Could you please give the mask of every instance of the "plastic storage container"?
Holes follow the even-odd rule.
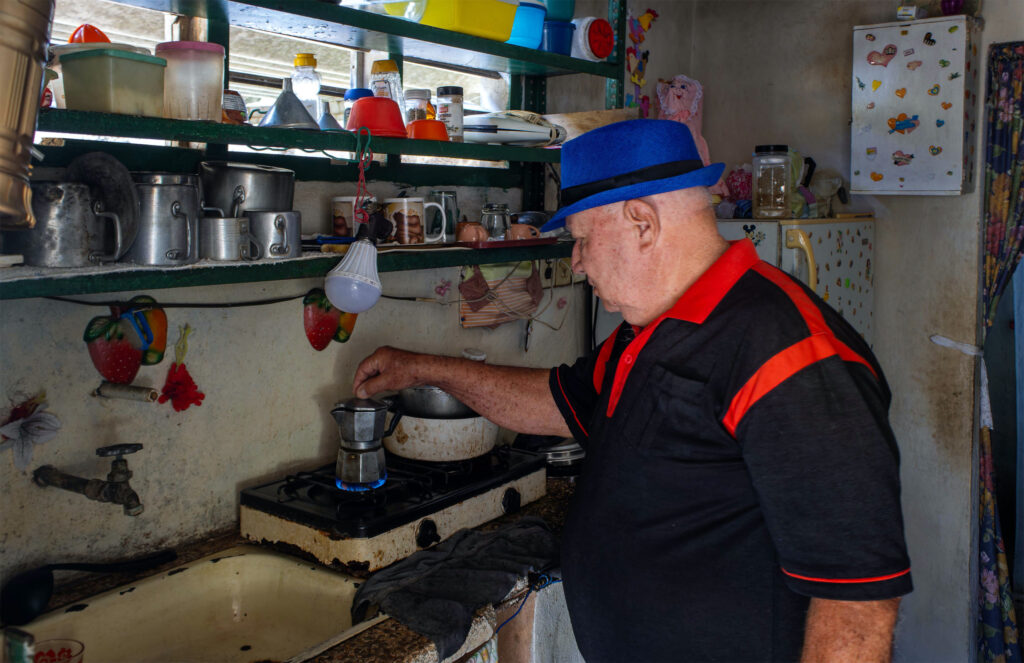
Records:
[[[62,58],[68,54],[90,50],[109,49],[133,52],[144,55],[152,55],[151,51],[144,47],[138,47],[127,44],[119,43],[89,42],[85,43],[72,43],[51,46],[53,56],[46,68],[53,70],[59,77],[50,81],[47,85],[53,96],[53,103],[56,108],[66,108],[63,73],[61,64]]]
[[[586,17],[584,18],[573,19],[572,23],[576,26],[574,34],[571,52],[572,57],[593,61],[601,61],[608,57],[614,49],[615,39],[613,28],[607,20],[597,17]]]
[[[575,0],[547,0],[547,21],[560,21],[567,22],[572,20],[575,15]]]
[[[426,4],[420,23],[427,25],[504,42],[510,37],[519,0],[429,0]]]
[[[541,43],[541,50],[554,53],[566,55],[570,55],[572,50],[573,38],[575,27],[572,22],[550,21],[544,21],[543,35]]]
[[[536,49],[540,45],[543,33],[543,25],[546,15],[546,6],[535,2],[521,1],[515,15],[511,35],[506,43]]]
[[[293,60],[294,69],[291,78],[293,91],[313,118],[319,117],[318,98],[321,85],[321,78],[316,69],[317,62],[314,55],[310,53],[298,53]]]
[[[207,42],[175,41],[156,45],[156,54],[168,60],[164,83],[164,116],[168,118],[221,122],[224,84],[224,49],[221,45]]]
[[[66,54],[62,59],[65,99],[69,109],[159,117],[163,115],[164,82],[166,61],[162,58],[114,49],[95,49]]]
[[[789,213],[791,159],[787,145],[758,145],[755,150],[752,167],[752,214],[754,218],[789,218]]]
[[[450,142],[463,142],[463,88],[458,86],[442,86],[437,89],[437,119],[443,121],[446,127]]]

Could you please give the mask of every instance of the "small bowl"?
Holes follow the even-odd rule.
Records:
[[[420,139],[429,140],[450,141],[444,121],[424,119],[410,122],[407,126],[407,134],[409,139]]]
[[[386,137],[399,137],[403,138],[407,136],[401,113],[397,103],[389,98],[372,96],[357,99],[352,106],[346,128],[350,131],[358,131],[360,127],[367,127],[373,136]]]

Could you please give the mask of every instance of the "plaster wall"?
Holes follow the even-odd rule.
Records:
[[[555,296],[572,301],[566,310],[551,304],[541,319],[561,328],[560,332],[535,323],[528,352],[523,350],[524,322],[509,323],[494,330],[459,328],[458,307],[383,299],[359,318],[350,341],[315,352],[303,332],[301,299],[267,306],[225,309],[168,309],[170,344],[176,339],[178,326],[187,322],[194,328],[185,365],[206,397],[201,406],[178,413],[171,406],[95,398],[89,394],[101,383],[81,339],[87,322],[107,309],[38,299],[0,301],[0,395],[3,413],[18,396],[46,390],[50,409],[63,423],[58,436],[36,448],[28,471],[15,470],[11,452],[0,453],[0,583],[16,571],[56,561],[100,561],[124,558],[236,526],[239,490],[254,484],[334,460],[339,434],[329,411],[334,403],[351,395],[351,382],[357,363],[381,344],[458,356],[465,346],[485,349],[489,362],[546,367],[577,357],[583,345],[582,290],[558,289]],[[110,461],[94,456],[95,447],[124,442],[142,442],[146,448],[128,458],[133,485],[146,509],[136,518],[124,516],[119,506],[89,501],[81,495],[33,485],[30,471],[45,463],[86,478],[104,478]],[[300,280],[148,291],[161,302],[232,302],[298,295],[323,284],[322,278]],[[452,282],[451,298],[457,297],[458,268],[382,274],[385,295],[436,297],[435,288],[444,278]],[[296,198],[307,232],[326,227],[329,196],[352,194],[350,184],[299,183]],[[461,189],[462,208],[471,210],[486,198],[517,205],[518,191]],[[134,384],[161,388],[174,354],[170,346],[162,364],[141,369]],[[370,190],[381,197],[395,194],[396,187],[371,182]],[[137,293],[113,293],[79,298],[104,301],[128,298]]]
[[[977,341],[980,192],[959,196],[853,197],[848,209],[874,211],[876,217],[875,350],[894,393],[890,416],[902,453],[903,506],[916,590],[903,601],[896,643],[896,658],[905,661],[962,661],[974,658],[973,629],[975,522],[972,515],[976,498],[974,462],[975,361],[929,342],[929,335],[939,334],[971,344]],[[849,136],[852,26],[893,21],[897,2],[828,0],[733,0],[667,1],[630,4],[636,12],[651,7],[660,13],[641,48],[650,51],[645,92],[653,96],[656,80],[684,73],[701,81],[705,90],[704,131],[713,161],[725,161],[727,169],[749,161],[755,144],[783,142],[816,159],[819,169],[834,169],[849,181]],[[982,6],[986,23],[979,48],[983,64],[989,43],[1024,39],[1024,13],[1018,0],[990,0]],[[592,82],[558,79],[549,86],[549,111],[574,110],[588,94],[593,108],[603,103],[603,90]],[[981,151],[980,120],[976,146]],[[982,82],[977,103],[981,107]]]

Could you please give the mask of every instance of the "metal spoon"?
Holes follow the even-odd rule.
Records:
[[[67,563],[46,565],[15,575],[0,590],[0,621],[5,625],[25,625],[46,610],[54,589],[54,570],[80,571],[102,573],[127,573],[148,570],[175,560],[178,556],[172,549],[166,549],[149,556],[123,562],[105,563]]]

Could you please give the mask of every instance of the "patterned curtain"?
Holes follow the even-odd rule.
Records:
[[[985,240],[983,301],[986,331],[994,321],[999,299],[1020,260],[1024,242],[1024,83],[1024,41],[991,45],[989,53],[985,107],[987,118],[983,233]],[[991,415],[982,424],[980,458],[979,608],[979,661],[986,663],[1021,663],[1021,652],[1004,545],[1000,528],[995,493],[995,475],[990,439]],[[1017,554],[1024,554],[1024,545],[1018,543]]]

